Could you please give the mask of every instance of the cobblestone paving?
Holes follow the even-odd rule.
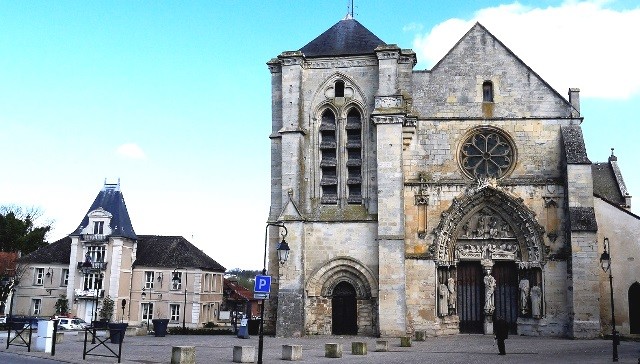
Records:
[[[612,363],[612,346],[610,340],[581,340],[512,336],[507,341],[507,356],[499,356],[492,337],[481,335],[457,335],[445,337],[428,338],[423,342],[414,341],[412,347],[400,347],[400,339],[389,338],[389,352],[374,352],[377,338],[365,337],[350,337],[320,336],[300,338],[282,338],[264,337],[263,363],[281,363],[282,345],[287,344],[303,345],[303,363],[329,363],[333,364],[350,363],[405,363],[409,364],[428,363],[456,364],[460,363],[581,363]],[[233,346],[258,346],[258,339],[255,335],[248,339],[240,339],[233,336],[189,336],[173,335],[160,338],[149,336],[127,336],[124,341],[122,363],[149,364],[170,362],[172,346],[195,346],[197,363],[232,363]],[[83,335],[67,332],[62,343],[56,345],[56,356],[39,352],[27,352],[26,348],[13,346],[6,350],[6,331],[0,340],[0,363],[29,363],[33,359],[52,359],[48,362],[77,363],[117,363],[116,358],[88,357],[86,361],[82,359]],[[619,363],[640,363],[640,342],[623,341],[619,347]],[[324,344],[333,342],[343,344],[343,358],[324,358]],[[365,356],[351,355],[351,344],[354,340],[367,342],[368,352]],[[103,348],[98,348],[95,353],[109,353]],[[116,353],[118,345],[112,345]]]

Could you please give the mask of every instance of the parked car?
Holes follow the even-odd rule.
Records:
[[[0,324],[2,324],[6,323],[7,318],[5,317],[7,316],[4,316],[0,317]]]
[[[85,320],[78,318],[76,318],[72,320],[73,324],[75,324],[76,325],[78,329],[85,329],[88,325]]]
[[[60,318],[59,321],[58,326],[58,330],[76,330],[80,329],[80,327],[74,323],[74,319],[66,318]]]

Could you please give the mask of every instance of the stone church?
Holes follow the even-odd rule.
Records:
[[[565,99],[483,25],[476,23],[431,70],[415,70],[416,53],[383,41],[349,15],[297,51],[287,51],[268,62],[272,88],[271,169],[271,204],[268,222],[284,221],[291,251],[289,260],[280,264],[274,253],[285,229],[269,226],[269,274],[274,278],[265,324],[279,336],[346,334],[382,336],[402,336],[420,331],[428,335],[492,332],[492,320],[499,316],[507,320],[511,331],[518,334],[590,338],[611,333],[609,273],[601,268],[600,259],[605,247],[610,255],[617,330],[624,335],[640,334],[640,314],[628,308],[640,305],[640,217],[630,212],[631,201],[614,154],[604,163],[594,163],[588,158],[582,132],[584,118],[580,111],[579,90],[572,88]]]

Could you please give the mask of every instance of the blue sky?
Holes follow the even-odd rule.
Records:
[[[285,50],[297,50],[345,16],[349,1],[32,1],[0,2],[0,144],[3,150],[0,184],[0,203],[39,207],[54,225],[49,241],[58,240],[75,229],[105,181],[116,182],[118,178],[137,234],[183,235],[227,268],[261,269],[265,224],[269,207],[270,75],[265,63]],[[613,146],[634,204],[633,212],[640,214],[640,167],[634,159],[639,153],[635,107],[640,103],[640,59],[631,41],[640,31],[640,7],[636,1],[409,1],[356,1],[355,18],[385,42],[416,50],[419,62],[415,69],[429,69],[478,20],[563,96],[571,86],[581,88],[581,108],[588,155],[592,161],[606,161]]]

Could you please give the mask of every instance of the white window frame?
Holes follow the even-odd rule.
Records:
[[[41,314],[42,304],[42,300],[39,298],[32,298],[31,303],[32,301],[31,309],[32,307],[32,313],[35,317],[36,316]]]
[[[34,277],[34,285],[40,286],[44,285],[45,268],[35,268]]]
[[[96,245],[92,246],[87,246],[87,253],[88,253],[90,257],[92,262],[104,262],[106,258],[106,247],[103,245]]]
[[[153,316],[154,306],[153,302],[145,302],[141,303],[141,319],[144,320],[153,320]]]
[[[145,289],[152,289],[154,288],[154,284],[155,272],[153,271],[146,271],[144,272],[145,276],[145,286],[144,284]]]
[[[99,235],[103,235],[104,229],[104,221],[94,221],[93,228],[93,234]]]
[[[89,274],[84,276],[83,287],[84,290],[98,289],[102,289],[103,283],[102,285],[103,278],[101,277],[101,273],[91,273]]]
[[[171,290],[176,291],[182,290],[182,273],[184,272],[172,272],[171,289]],[[174,282],[173,277],[174,274],[177,274],[179,279],[179,282],[177,283]]]
[[[61,280],[61,286],[68,286],[69,276],[69,269],[62,269]]]
[[[180,304],[170,304],[169,307],[169,316],[171,321],[180,321],[180,308],[181,310]]]

